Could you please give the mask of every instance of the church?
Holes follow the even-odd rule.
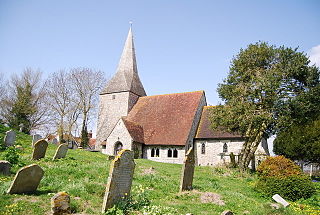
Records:
[[[207,106],[205,91],[200,91],[147,96],[138,74],[133,37],[131,28],[130,28],[120,60],[115,74],[108,82],[100,94],[99,99],[99,109],[97,129],[96,149],[107,155],[115,155],[122,149],[129,149],[134,151],[135,158],[141,158],[148,159],[160,162],[175,163],[181,164],[184,160],[185,154],[189,148],[194,147],[196,161],[196,165],[215,165],[224,164],[230,162],[229,156],[231,152],[236,155],[238,155],[244,142],[244,138],[237,134],[220,131],[213,131],[210,127],[209,113],[212,106]],[[258,161],[262,157],[269,154],[266,141],[262,141],[256,153],[256,158]]]

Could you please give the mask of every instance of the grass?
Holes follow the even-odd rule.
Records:
[[[267,215],[272,214],[285,215],[320,214],[320,186],[317,185],[318,193],[309,199],[297,201],[287,208],[273,209],[269,206],[274,201],[261,195],[254,190],[254,184],[257,177],[253,174],[241,174],[236,170],[224,168],[202,167],[196,167],[194,178],[194,191],[179,193],[179,188],[181,165],[161,163],[137,158],[132,190],[133,197],[143,194],[146,199],[150,200],[150,205],[146,210],[151,214],[182,214],[191,213],[195,215],[210,214],[210,215],[219,214],[225,210],[230,210],[237,214]],[[31,137],[18,132],[16,145],[21,145],[20,156],[20,165],[13,166],[11,176],[0,176],[0,215],[21,214],[30,214],[37,215],[50,214],[50,199],[56,192],[65,191],[71,195],[72,212],[80,214],[100,214],[110,163],[103,154],[81,150],[69,150],[66,158],[54,161],[52,159],[57,146],[49,144],[46,157],[38,161],[30,161],[32,151],[31,142]],[[26,165],[36,163],[44,169],[45,174],[36,193],[27,195],[9,195],[5,193],[12,181],[15,174],[21,166]],[[201,196],[207,192],[218,193],[226,205],[218,205],[211,202],[203,204],[200,200]],[[4,132],[8,129],[0,125],[0,142],[3,138]],[[131,214],[142,214],[142,208]],[[4,158],[5,151],[1,151],[0,159]]]

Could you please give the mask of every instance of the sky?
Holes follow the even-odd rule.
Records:
[[[257,1],[203,0],[199,1],[191,0],[137,0],[133,1],[71,0],[0,0],[0,73],[7,78],[14,73],[19,74],[27,67],[43,71],[45,77],[52,73],[61,69],[69,69],[75,67],[87,67],[105,72],[106,76],[110,78],[115,72],[124,44],[130,26],[129,22],[133,21],[133,30],[139,75],[148,95],[205,90],[208,104],[216,105],[221,101],[216,91],[218,85],[227,77],[231,59],[238,53],[241,48],[246,48],[249,44],[264,41],[276,46],[299,47],[298,51],[303,51],[309,55],[312,62],[320,66],[320,1],[316,0],[281,0]]]

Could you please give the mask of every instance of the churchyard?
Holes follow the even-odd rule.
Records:
[[[281,215],[320,214],[320,183],[316,183],[318,193],[309,199],[290,202],[290,207],[275,209],[271,205],[275,203],[271,198],[265,197],[253,189],[256,182],[256,175],[251,173],[241,173],[237,170],[220,167],[215,168],[207,166],[195,167],[193,182],[193,190],[180,192],[182,165],[176,164],[160,163],[148,160],[134,159],[135,165],[131,191],[131,200],[121,201],[118,206],[131,214],[192,214],[196,215],[207,214],[220,214],[224,211],[230,210],[236,214],[252,214],[256,215],[277,214]],[[101,214],[111,162],[104,154],[82,150],[68,150],[65,158],[52,159],[57,152],[57,145],[49,144],[44,157],[32,160],[33,149],[32,144],[32,137],[21,133],[17,132],[15,143],[19,157],[16,165],[11,166],[10,175],[0,175],[0,215],[6,215],[31,214],[36,215],[51,214],[51,198],[69,198],[63,193],[57,196],[57,192],[65,192],[70,195],[70,211],[74,214]],[[44,174],[36,191],[28,194],[6,194],[18,170],[30,164],[36,164],[43,170]],[[120,209],[114,207],[108,210],[105,214],[123,214]],[[0,125],[0,141],[3,141],[5,133],[9,129]],[[7,151],[0,150],[0,160],[5,160]],[[9,156],[9,159],[15,159]]]

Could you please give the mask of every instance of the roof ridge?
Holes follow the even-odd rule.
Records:
[[[147,98],[159,96],[159,97],[162,96],[171,95],[180,94],[184,94],[197,93],[201,93],[199,92],[204,93],[204,90],[200,90],[198,91],[185,92],[175,93],[171,93],[163,94],[153,95],[141,97],[142,98]]]

